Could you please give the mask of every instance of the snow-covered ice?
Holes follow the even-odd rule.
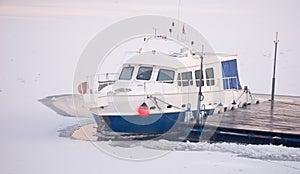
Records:
[[[242,145],[227,143],[216,144],[202,143],[190,143],[172,142],[164,140],[154,141],[100,141],[102,142],[77,140],[68,136],[71,134],[64,134],[64,137],[59,136],[63,130],[69,130],[69,133],[75,130],[80,125],[89,123],[91,119],[66,117],[61,116],[44,106],[32,98],[19,98],[23,102],[18,102],[13,96],[11,101],[4,101],[4,96],[9,95],[9,91],[3,91],[1,99],[1,104],[5,106],[5,110],[2,109],[0,127],[1,142],[0,147],[0,173],[113,173],[118,173],[126,171],[126,173],[161,173],[165,172],[180,173],[192,172],[205,173],[300,173],[300,149],[277,146],[270,146]],[[98,143],[101,143],[100,147],[106,147],[114,150],[116,155],[124,155],[128,157],[128,153],[132,153],[132,159],[117,158],[110,153],[106,153],[100,148]],[[138,159],[139,152],[152,154],[156,153],[159,157],[148,160],[144,158]],[[19,109],[10,108],[13,106]]]

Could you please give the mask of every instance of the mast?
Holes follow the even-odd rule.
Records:
[[[272,111],[274,107],[274,103],[275,87],[275,78],[276,66],[277,50],[277,46],[279,41],[278,38],[278,32],[276,32],[276,40],[274,42],[275,46],[274,61],[273,74],[272,83],[272,87],[271,102],[271,109]]]

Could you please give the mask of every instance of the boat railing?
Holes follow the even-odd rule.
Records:
[[[118,74],[119,73],[107,73],[103,74],[99,74],[88,76],[87,75],[86,81],[88,85],[87,86],[87,94],[91,94],[96,93],[102,89],[106,86],[113,84],[117,80]]]
[[[150,88],[154,89],[152,85],[155,84],[155,88],[161,92],[166,93],[171,93],[175,92],[179,94],[192,93],[197,93],[200,85],[200,79],[196,79],[196,81],[193,79],[189,79],[185,80],[176,80],[150,81],[146,81],[142,82],[144,87],[147,92]],[[91,76],[87,76],[87,89],[85,94],[85,98],[88,98],[89,103],[95,103],[95,98],[97,98],[97,94],[101,93],[101,90],[105,93],[105,92],[116,93],[116,94],[120,92],[128,91],[129,88],[124,88],[124,90],[120,90],[121,88],[115,91],[104,91],[102,89],[107,86],[113,84],[117,81],[118,77],[118,73],[107,73],[103,74],[98,74]],[[235,89],[239,89],[238,77],[225,77],[223,78],[219,78],[203,79],[201,85],[211,92],[216,91]],[[221,84],[223,81],[223,89]]]
[[[97,74],[89,76],[86,77],[86,82],[84,82],[80,85],[82,94],[83,96],[84,102],[87,107],[92,107],[97,106],[97,95],[100,90],[109,85],[113,84],[117,80],[118,74],[119,73],[107,73],[103,74]]]
[[[118,73],[106,73],[104,74],[97,74],[92,76],[88,76],[87,78],[88,88],[87,93],[91,93],[90,94],[99,92],[102,89],[107,86],[115,83],[118,78]],[[239,89],[239,86],[238,79],[235,75],[235,77],[213,78],[207,79],[203,79],[201,85],[209,87],[218,86],[219,86],[221,91],[222,86],[219,84],[223,82],[223,88],[224,90],[235,89]],[[148,81],[144,82],[144,85],[148,86],[151,84],[161,84],[161,88],[165,88],[165,84],[178,84],[176,85],[178,89],[186,89],[190,88],[191,89],[195,87],[199,87],[200,85],[200,79],[196,79],[196,81],[193,80],[195,79],[189,79],[187,80],[167,80],[151,82]]]

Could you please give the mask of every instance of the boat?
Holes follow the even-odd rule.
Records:
[[[89,76],[86,81],[81,83],[78,87],[79,93],[83,95],[85,105],[90,111],[98,126],[99,131],[105,127],[111,131],[119,133],[142,134],[162,134],[177,129],[179,125],[203,124],[205,118],[244,106],[253,103],[253,98],[247,86],[242,88],[239,77],[238,68],[238,55],[232,54],[204,53],[195,53],[188,48],[182,48],[178,53],[168,53],[157,50],[144,50],[128,59],[122,66],[119,72],[112,74],[108,73]],[[143,40],[149,40],[149,38]]]
[[[153,20],[153,16],[148,16],[149,22],[145,22],[145,17],[130,18],[130,24],[134,22],[143,23],[143,27],[132,31],[132,25],[116,24],[104,31],[116,31],[111,34],[100,34],[85,50],[81,57],[76,70],[73,86],[78,93],[49,96],[39,101],[61,115],[73,117],[89,117],[88,125],[93,117],[97,125],[97,132],[91,134],[96,136],[97,140],[140,140],[156,138],[161,139],[186,141],[233,142],[251,144],[272,144],[299,147],[299,130],[295,128],[295,110],[297,110],[298,103],[275,100],[275,108],[268,100],[268,94],[261,98],[262,104],[255,106],[247,106],[260,101],[253,98],[252,94],[247,86],[242,87],[238,71],[238,55],[215,53],[204,37],[194,29],[179,21],[158,16]],[[99,64],[105,60],[111,61],[107,57],[120,45],[129,40],[143,38],[145,45],[128,59],[121,57],[121,68],[117,71],[111,66],[107,67],[102,70]],[[156,47],[160,49],[147,49],[147,43],[151,40],[163,41],[162,45]],[[107,42],[105,49],[98,49],[99,44],[107,41],[113,37],[113,42]],[[168,45],[170,41],[178,43],[179,48],[174,49],[173,45]],[[163,50],[165,46],[179,51],[170,52]],[[117,35],[120,28],[125,29],[125,35]],[[101,74],[88,76],[85,80],[85,76],[96,72]],[[156,31],[151,35],[151,29]],[[84,127],[86,123],[78,124]],[[182,26],[182,32],[178,29]]]

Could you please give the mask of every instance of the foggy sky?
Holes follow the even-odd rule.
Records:
[[[279,38],[276,94],[299,95],[300,83],[297,76],[300,72],[299,50],[300,28],[298,1],[269,0],[261,1],[257,0],[245,1],[234,0],[192,1],[110,1],[75,1],[68,0],[56,1],[5,1],[1,0],[0,5],[0,45],[1,49],[0,56],[0,91],[17,91],[16,94],[27,95],[20,92],[20,88],[29,89],[36,92],[36,97],[61,93],[71,93],[74,73],[78,59],[88,42],[99,32],[111,24],[130,17],[141,15],[163,15],[178,18],[196,28],[210,43],[216,52],[235,54],[239,54],[239,69],[242,85],[248,85],[253,92],[260,93],[270,93],[273,63],[275,31],[279,31]]]

